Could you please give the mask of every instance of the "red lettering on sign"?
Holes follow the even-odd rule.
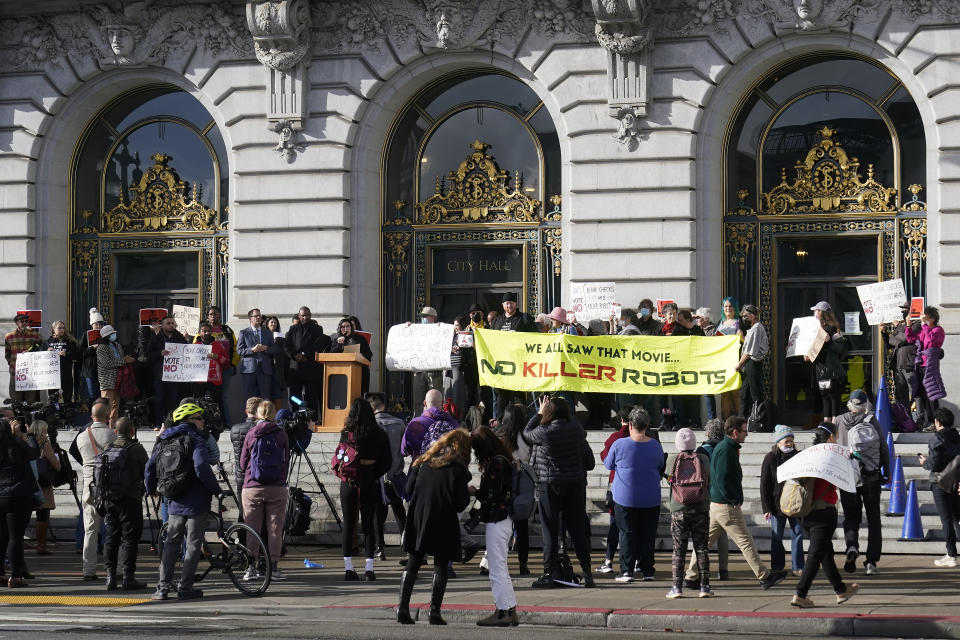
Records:
[[[577,372],[570,372],[566,371],[565,366],[565,362],[561,361],[560,375],[566,377],[577,377]]]
[[[523,365],[523,378],[528,376],[533,377],[538,377],[538,376],[534,369],[537,363],[532,363],[525,362]]]
[[[584,378],[582,379],[598,380],[601,378],[596,373],[596,365],[588,363],[581,363],[579,371],[579,377]]]
[[[615,373],[616,375],[616,368],[612,366],[600,365],[598,367],[598,379],[605,377],[612,382],[616,382]]]

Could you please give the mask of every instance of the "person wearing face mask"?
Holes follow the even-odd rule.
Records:
[[[741,415],[748,415],[756,402],[762,402],[764,396],[761,383],[761,374],[762,362],[769,353],[769,341],[765,327],[759,321],[759,310],[755,305],[747,304],[741,309],[741,330],[747,331],[741,349],[741,357],[736,368],[743,376],[743,380],[740,392],[741,408]]]
[[[484,407],[492,407],[490,387],[480,387],[479,381],[475,348],[464,342],[460,347],[462,374],[463,372],[466,395],[466,407],[480,406],[482,402]],[[485,322],[485,315],[484,308],[479,304],[474,303],[469,309],[465,325],[461,327],[461,334],[471,334],[478,328],[483,329],[488,328]],[[489,419],[490,415],[485,415],[484,419]]]
[[[796,455],[794,434],[788,425],[776,425],[775,434],[775,443],[762,461],[760,487],[761,501],[764,517],[771,524],[771,539],[770,566],[772,570],[779,571],[785,569],[785,551],[782,543],[785,525],[789,521],[791,533],[791,552],[792,572],[794,576],[800,576],[804,566],[803,539],[802,524],[800,518],[784,516],[779,507],[781,494],[785,483],[777,481],[777,467]]]
[[[135,360],[132,356],[124,355],[123,347],[119,344],[116,330],[110,325],[106,325],[100,330],[101,336],[101,343],[97,350],[97,370],[99,384],[103,397],[110,401],[109,422],[112,426],[119,416],[119,395],[116,388],[117,377],[119,368],[126,364],[131,363]]]

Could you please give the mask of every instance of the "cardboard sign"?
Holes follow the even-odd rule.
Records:
[[[855,471],[853,467],[854,462],[850,457],[850,448],[837,444],[825,443],[808,447],[777,467],[777,482],[783,482],[789,479],[815,477],[825,480],[842,490],[852,493],[856,491]]]
[[[101,341],[101,335],[100,330],[95,329],[91,329],[86,332],[87,342],[90,346],[97,344]]]
[[[18,310],[15,315],[26,314],[29,318],[29,325],[31,328],[38,329],[42,327],[42,310]]]
[[[192,344],[166,343],[164,348],[169,354],[164,356],[162,372],[162,381],[169,382],[207,382],[209,374],[209,355],[212,349],[212,345]]]
[[[452,324],[440,323],[431,324],[403,324],[392,326],[388,333],[385,360],[388,371],[427,371],[447,369],[451,367],[450,360],[454,329]]]
[[[611,307],[615,300],[615,282],[601,282],[599,283],[571,283],[570,295],[571,299],[569,311],[574,313],[578,322],[586,325],[592,320],[605,320],[609,319]]]
[[[804,356],[814,361],[823,345],[829,337],[822,327],[819,320],[812,315],[794,319],[792,324],[787,346],[785,357]]]
[[[166,308],[141,308],[139,311],[139,319],[141,327],[145,326],[148,327],[155,323],[159,323],[169,314]]]
[[[60,371],[60,355],[54,351],[38,351],[36,352],[25,352],[17,354],[14,374],[16,391],[30,391],[52,389],[59,389],[61,384]]]
[[[656,299],[656,312],[659,318],[663,320],[663,311],[664,307],[668,304],[677,304],[673,299]]]
[[[910,302],[910,306],[908,316],[908,320],[918,319],[922,316],[925,303],[925,297],[913,297]]]
[[[869,325],[877,325],[885,323],[901,321],[902,317],[900,306],[906,302],[906,296],[902,280],[898,278],[881,282],[857,286],[857,292]]]
[[[176,319],[178,330],[185,335],[196,335],[199,330],[199,324],[201,317],[200,309],[195,307],[190,307],[179,305],[173,305],[173,311],[171,315]]]

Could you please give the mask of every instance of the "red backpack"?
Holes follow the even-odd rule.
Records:
[[[682,452],[677,455],[670,478],[671,492],[672,497],[678,504],[689,505],[703,503],[707,498],[707,485],[704,474],[702,461],[695,452]]]
[[[358,459],[358,452],[353,434],[349,433],[347,440],[338,444],[330,464],[331,469],[336,476],[343,481],[352,484],[356,484],[359,476],[360,466]]]

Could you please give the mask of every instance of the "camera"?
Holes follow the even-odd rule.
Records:
[[[208,394],[195,399],[195,404],[203,409],[203,417],[206,430],[209,431],[217,440],[225,427],[220,406],[217,400]]]
[[[123,416],[129,419],[137,427],[144,427],[152,425],[153,413],[151,408],[154,398],[150,397],[139,400],[129,400],[123,401],[120,411]]]
[[[463,526],[467,533],[474,534],[476,529],[479,527],[481,519],[479,508],[474,507],[469,510],[468,515],[468,519],[464,522]]]
[[[299,408],[292,411],[290,417],[280,419],[277,424],[287,435],[290,442],[291,451],[295,453],[301,453],[306,450],[312,438],[313,433],[311,425],[315,423],[318,417],[318,412],[308,407],[297,396],[291,396],[291,404]]]

